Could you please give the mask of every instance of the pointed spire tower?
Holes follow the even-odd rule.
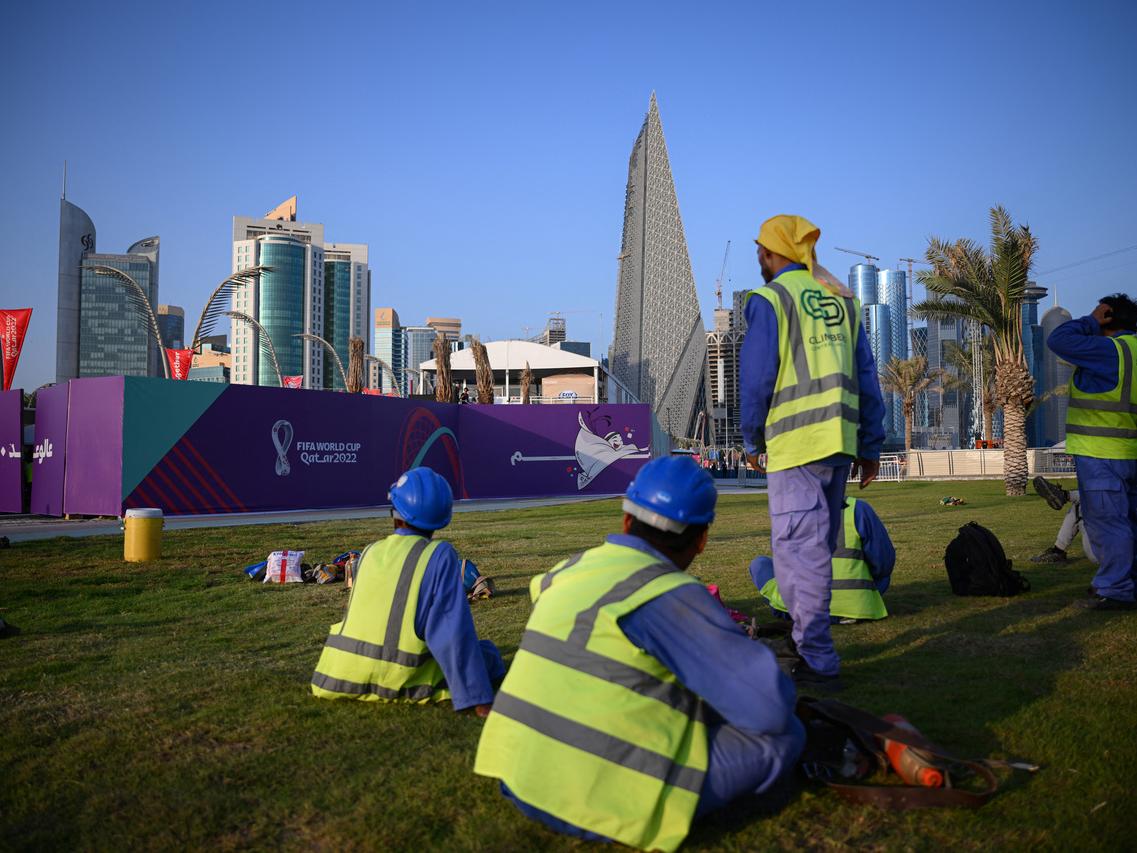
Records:
[[[700,413],[706,412],[706,337],[656,98],[652,92],[649,109],[630,155],[611,362],[611,374],[641,401],[651,405],[661,427],[675,437],[695,436]]]

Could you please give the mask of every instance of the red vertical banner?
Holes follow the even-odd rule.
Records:
[[[3,390],[10,390],[33,309],[26,309],[0,309],[0,350],[2,350],[3,379]]]
[[[194,353],[194,349],[174,349],[166,348],[165,351],[170,369],[170,378],[177,380],[184,380],[188,379],[188,375],[191,368]]]
[[[283,376],[282,379],[283,383],[281,387],[295,389],[303,389],[303,375],[299,376]]]

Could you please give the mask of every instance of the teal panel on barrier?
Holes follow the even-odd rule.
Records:
[[[126,377],[125,381],[123,425],[122,497],[126,498],[227,388],[226,384],[148,378]]]

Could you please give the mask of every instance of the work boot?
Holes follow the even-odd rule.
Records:
[[[1065,551],[1054,546],[1052,546],[1040,554],[1030,558],[1030,562],[1035,563],[1042,563],[1055,564],[1068,562],[1068,558]]]
[[[1076,602],[1076,606],[1084,609],[1096,611],[1132,611],[1137,610],[1137,601],[1126,601],[1118,599],[1109,598],[1101,595],[1094,595],[1088,598],[1080,600]]]
[[[1037,494],[1044,499],[1052,509],[1059,510],[1069,501],[1069,492],[1057,484],[1041,476],[1036,476],[1031,482]]]
[[[811,692],[834,693],[845,689],[838,674],[824,675],[813,670],[802,658],[791,667],[790,674],[799,692]]]

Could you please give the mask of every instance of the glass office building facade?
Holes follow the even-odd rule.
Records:
[[[264,237],[259,240],[259,264],[273,268],[271,272],[262,273],[260,280],[257,319],[267,333],[275,349],[282,376],[304,375],[304,341],[295,336],[305,331],[305,274],[307,259],[306,245],[302,241],[287,237]],[[271,363],[264,358],[258,360],[256,385],[278,385]]]
[[[82,259],[80,270],[79,353],[78,378],[114,375],[135,376],[153,376],[159,366],[157,359],[157,345],[147,315],[129,302],[128,284],[115,276],[98,272],[95,267],[109,267],[127,274],[136,282],[151,301],[155,298],[151,261],[143,256],[86,254]]]
[[[405,336],[396,311],[392,308],[380,308],[375,310],[374,329],[374,354],[390,368],[390,372],[380,367],[378,386],[384,394],[394,392],[404,397],[407,393],[409,385],[407,375],[404,369],[407,365],[405,359]]]
[[[419,371],[421,364],[434,358],[433,345],[437,332],[432,326],[410,326],[403,328],[406,357],[406,368],[410,369],[410,381],[413,393],[429,393],[432,389],[424,387],[420,381]]]
[[[851,267],[849,274],[849,286],[863,306],[879,303],[878,294],[878,268],[871,264],[857,264]]]
[[[350,260],[333,260],[324,262],[324,283],[323,338],[334,348],[346,370],[349,362],[349,345],[351,333],[352,267]],[[341,376],[333,358],[326,354],[323,363],[323,389],[346,390]]]
[[[184,318],[184,310],[178,306],[159,305],[156,310],[158,325],[164,347],[180,349],[185,347]]]

